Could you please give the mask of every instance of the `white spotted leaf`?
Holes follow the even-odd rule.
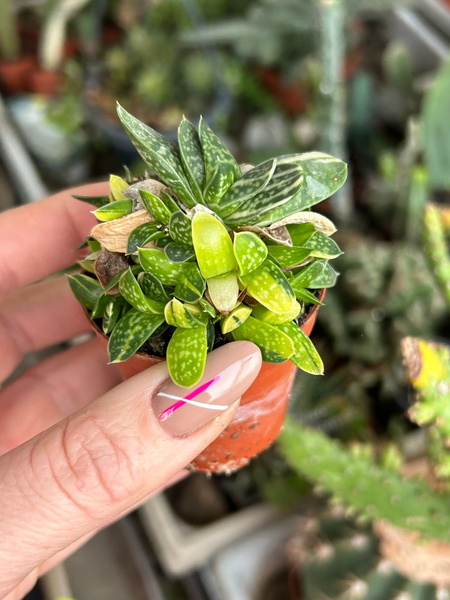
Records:
[[[141,266],[145,271],[150,273],[155,277],[163,284],[169,286],[174,286],[178,283],[179,278],[185,267],[185,263],[174,263],[170,261],[164,253],[164,251],[152,248],[139,248],[139,258]]]
[[[171,213],[165,204],[159,197],[152,193],[146,190],[139,190],[140,195],[144,206],[148,213],[157,221],[163,224],[168,224],[170,219]]]
[[[139,284],[130,268],[120,277],[119,286],[120,293],[127,302],[136,309],[144,313],[161,314],[164,312],[164,304],[158,301],[152,299],[145,296]]]
[[[239,278],[243,286],[247,288],[247,292],[261,304],[270,310],[277,313],[285,313],[292,310],[296,301],[294,292],[289,282],[284,274],[279,267],[269,260],[266,260],[260,267],[248,275],[240,276]]]
[[[234,252],[239,269],[239,275],[245,275],[250,273],[259,267],[267,257],[268,251],[266,244],[254,233],[244,231],[235,233],[233,245],[234,247]]]
[[[280,363],[289,359],[294,353],[294,345],[290,337],[277,328],[263,321],[258,320],[250,316],[245,321],[245,322],[233,331],[232,335],[235,340],[245,340],[253,342],[260,348],[264,362],[275,363]]]
[[[194,194],[199,203],[203,203],[203,190],[205,185],[206,177],[203,154],[198,133],[194,125],[184,117],[178,129],[178,141],[181,159],[184,169]]]
[[[201,299],[206,288],[206,283],[201,274],[196,264],[194,263],[189,263],[179,277],[174,293],[177,298],[186,302],[195,302]],[[215,316],[214,312],[212,316]]]
[[[174,333],[168,345],[166,354],[169,373],[173,381],[178,385],[185,387],[191,387],[197,383],[201,378],[203,374],[205,366],[208,346],[207,345],[207,330],[205,326],[201,326],[193,329],[185,329],[177,328]]]
[[[315,375],[322,375],[324,371],[323,362],[314,345],[298,325],[292,322],[287,322],[282,324],[276,325],[277,328],[290,337],[294,345],[294,354],[289,358],[298,368],[308,373]]]
[[[146,314],[132,308],[122,317],[113,330],[108,343],[108,349],[109,359],[111,363],[115,363],[124,361],[131,357],[152,335],[164,322],[164,315]]]

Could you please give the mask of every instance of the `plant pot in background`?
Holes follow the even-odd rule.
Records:
[[[49,96],[55,95],[59,90],[63,78],[61,74],[56,71],[36,70],[31,73],[30,86],[32,92],[40,95]]]
[[[8,94],[15,94],[29,91],[30,78],[35,62],[34,57],[30,55],[14,60],[4,60],[0,61],[0,83],[3,90]]]
[[[243,467],[255,456],[264,450],[275,441],[282,427],[296,370],[293,363],[287,361],[280,364],[263,363],[260,373],[254,382],[241,398],[240,404],[230,424],[215,441],[210,444],[190,465],[196,470],[212,473],[230,473]],[[128,360],[117,364],[124,378],[126,379],[165,359],[138,352]],[[314,305],[304,317],[300,325],[307,337],[311,334],[316,318],[319,305]],[[98,328],[94,330],[106,346],[106,339]],[[326,289],[320,290],[319,301],[323,300]]]

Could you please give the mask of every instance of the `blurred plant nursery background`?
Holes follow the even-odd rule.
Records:
[[[450,24],[450,0],[0,0],[0,209],[38,200],[53,191],[85,182],[107,179],[111,173],[141,175],[146,169],[117,119],[115,100],[143,121],[173,140],[183,114],[196,123],[201,114],[242,163],[256,164],[272,155],[323,150],[350,163],[346,186],[319,208],[339,226],[336,238],[344,254],[334,262],[340,274],[336,287],[328,290],[312,338],[325,363],[325,377],[297,373],[287,423],[279,442],[232,476],[193,474],[95,538],[40,582],[28,598],[52,600],[62,597],[80,600],[390,600],[450,600],[450,386]],[[416,546],[416,533],[425,540]]]

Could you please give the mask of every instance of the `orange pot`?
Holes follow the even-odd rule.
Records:
[[[61,73],[55,71],[35,70],[31,75],[30,83],[31,91],[36,94],[47,96],[53,96],[58,92],[62,81],[62,77]]]
[[[12,94],[29,91],[29,78],[34,65],[34,58],[31,56],[25,56],[15,60],[5,60],[0,62],[0,80],[1,86],[7,94]]]
[[[297,368],[289,361],[279,364],[263,363],[260,373],[254,382],[242,397],[240,404],[230,424],[215,441],[210,444],[191,464],[194,470],[218,473],[230,473],[244,466],[255,456],[264,450],[276,440],[282,427],[295,374]],[[126,379],[165,359],[151,356],[143,353],[137,353],[127,361],[116,364]],[[315,305],[304,317],[300,325],[305,334],[309,336],[314,326],[319,306]],[[96,329],[97,334],[106,345],[106,338]],[[326,290],[322,289],[318,299],[323,300]]]

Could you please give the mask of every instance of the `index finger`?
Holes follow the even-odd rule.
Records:
[[[2,246],[2,259],[0,263],[0,297],[13,289],[39,280],[55,272],[74,264],[80,257],[81,253],[74,251],[88,235],[96,221],[87,205],[72,198],[72,194],[83,195],[100,195],[109,193],[109,185],[105,181],[62,191],[36,203],[10,210],[0,215],[0,238]]]

